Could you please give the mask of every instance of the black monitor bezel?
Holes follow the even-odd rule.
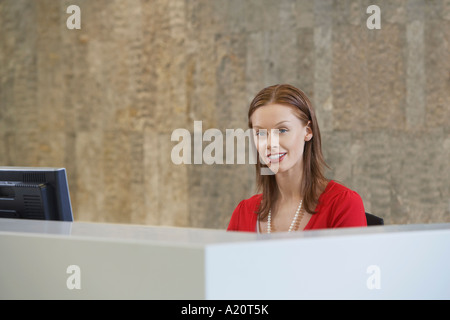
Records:
[[[51,219],[42,218],[46,220],[68,221],[73,222],[73,214],[69,190],[66,168],[46,167],[22,167],[0,166],[0,181],[17,181],[26,183],[32,181],[25,181],[25,176],[30,177],[34,175],[42,177],[45,177],[45,182],[52,186],[54,190],[55,205],[56,207],[55,217]],[[21,218],[26,219],[26,216]]]

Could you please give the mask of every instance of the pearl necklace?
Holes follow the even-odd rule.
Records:
[[[302,204],[302,200],[301,200],[294,217],[289,229],[289,231],[290,233],[293,229],[297,222],[298,217],[301,210]],[[267,233],[271,233],[271,209],[269,209],[268,218],[267,229]],[[299,220],[301,221],[303,217],[303,211],[302,213],[302,218]]]

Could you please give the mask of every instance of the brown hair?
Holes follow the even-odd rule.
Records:
[[[294,107],[296,111],[295,113],[305,126],[310,122],[310,126],[313,136],[311,140],[305,142],[303,157],[303,173],[300,192],[303,194],[303,207],[306,212],[313,214],[320,195],[328,182],[323,173],[324,167],[328,167],[324,160],[321,148],[321,141],[320,132],[314,110],[311,103],[305,93],[298,89],[288,84],[280,84],[265,88],[258,93],[250,104],[248,115],[249,127],[252,128],[251,117],[254,111],[263,106],[271,104],[279,104]],[[260,160],[257,156],[256,171],[257,184],[258,190],[262,190],[262,200],[257,212],[260,216],[260,220],[264,221],[267,218],[269,210],[276,202],[279,196],[278,189],[274,175],[261,175],[261,168],[265,165],[260,163]]]

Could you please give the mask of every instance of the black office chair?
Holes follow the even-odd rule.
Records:
[[[380,225],[384,225],[384,221],[383,218],[376,216],[370,213],[366,212],[365,215],[366,215],[367,225],[370,226]]]

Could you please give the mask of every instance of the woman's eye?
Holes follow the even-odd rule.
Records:
[[[259,131],[255,131],[255,135],[258,136],[266,136],[267,131],[265,130],[261,130]],[[288,132],[288,129],[278,129],[278,133],[284,133]]]

